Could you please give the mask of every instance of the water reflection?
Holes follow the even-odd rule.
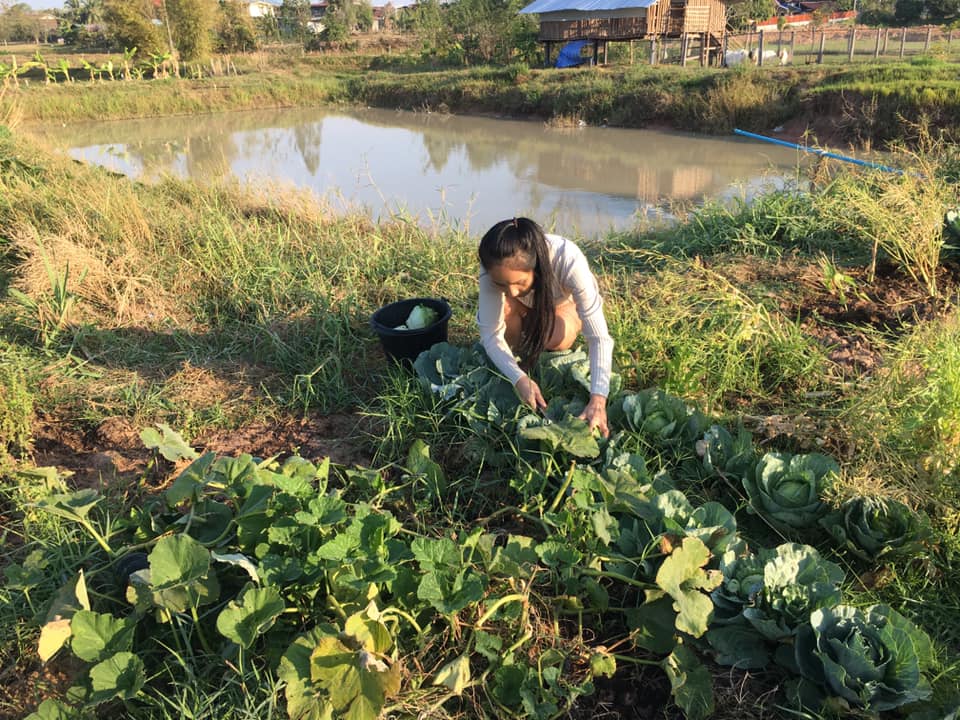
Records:
[[[427,222],[441,217],[477,232],[501,218],[525,213],[565,231],[589,233],[630,225],[638,215],[655,213],[674,200],[698,203],[710,197],[721,197],[794,175],[798,159],[796,151],[737,138],[704,137],[658,131],[599,128],[551,129],[538,122],[369,110],[292,109],[140,120],[75,124],[56,128],[34,126],[30,130],[68,148],[71,155],[139,178],[154,179],[165,173],[202,180],[233,176],[253,182],[278,181],[309,188],[339,207],[361,205],[377,216],[400,212]]]

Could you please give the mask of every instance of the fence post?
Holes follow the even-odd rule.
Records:
[[[925,53],[929,52],[932,33],[932,26],[928,26],[925,40],[924,51]]]
[[[721,57],[719,59],[719,64],[722,68],[725,64],[729,45],[729,36],[725,33],[723,37],[721,53]]]
[[[890,30],[889,27],[884,28],[883,35],[883,42],[882,47],[881,54],[886,55],[887,51],[889,35]]]
[[[650,46],[650,65],[657,65],[657,42],[656,35],[651,37]]]
[[[901,33],[900,45],[899,52],[899,58],[903,59],[905,48],[906,28],[902,28]]]
[[[707,67],[709,64],[709,58],[708,35],[705,31],[700,34],[700,61],[701,67]]]
[[[634,49],[635,41],[636,40],[632,39],[628,42],[630,42],[630,65],[632,66],[634,63]]]
[[[821,32],[819,48],[817,60],[817,64],[822,64],[823,60],[825,45],[825,31],[822,30]]]
[[[848,44],[848,62],[852,63],[854,58],[856,37],[856,28],[852,27],[850,33]]]
[[[877,31],[875,47],[874,52],[874,59],[877,59],[879,57],[881,40],[881,35],[882,31],[881,28],[878,28]]]
[[[680,43],[680,51],[681,55],[680,66],[685,67],[687,62],[688,42],[688,33],[682,33]]]
[[[795,55],[796,30],[792,31],[791,30],[790,49],[790,57],[792,62]]]
[[[948,28],[947,39],[947,43],[948,47],[951,44],[952,40],[952,28],[950,28],[949,30]]]
[[[761,29],[758,34],[757,62],[758,66],[763,66],[763,58],[765,43],[765,32]]]

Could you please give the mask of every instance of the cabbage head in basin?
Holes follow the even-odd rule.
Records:
[[[877,712],[888,710],[930,697],[931,686],[923,674],[933,663],[933,651],[930,638],[910,621],[886,605],[876,605],[862,609],[843,605],[821,609],[812,612],[809,624],[798,630],[795,646],[796,660],[806,684],[799,698],[801,704],[810,706],[830,698],[838,698],[851,706]]]
[[[775,525],[796,529],[808,528],[814,525],[830,509],[821,499],[822,494],[833,482],[839,474],[839,466],[831,457],[817,453],[792,455],[788,453],[770,452],[762,457],[752,472],[742,482],[750,501],[752,510],[761,514]]]

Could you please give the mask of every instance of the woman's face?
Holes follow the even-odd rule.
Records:
[[[534,270],[518,269],[512,264],[500,263],[489,268],[487,272],[492,282],[509,297],[516,298],[527,295],[533,289],[534,281]]]

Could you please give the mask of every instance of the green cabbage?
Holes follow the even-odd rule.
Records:
[[[929,637],[909,620],[885,605],[876,605],[863,609],[840,605],[835,607],[818,609],[811,614],[809,623],[798,631],[795,647],[796,661],[804,678],[830,697],[838,697],[855,707],[877,712],[888,710],[929,697],[932,689],[923,674],[933,663],[933,649]]]
[[[414,330],[426,328],[434,324],[439,317],[438,312],[427,305],[420,304],[415,306],[408,316],[405,322],[394,329],[401,330]]]
[[[762,457],[752,472],[743,478],[742,483],[751,503],[751,510],[761,514],[774,525],[796,529],[812,527],[830,509],[821,499],[821,495],[839,474],[839,465],[830,457],[817,453],[791,455],[787,453],[770,452]]]
[[[921,546],[920,541],[925,537],[928,526],[926,520],[903,504],[893,500],[871,497],[854,497],[847,501],[836,511],[821,519],[820,523],[834,538],[839,544],[858,556],[869,561],[875,561],[887,555],[907,555],[917,552]]]

